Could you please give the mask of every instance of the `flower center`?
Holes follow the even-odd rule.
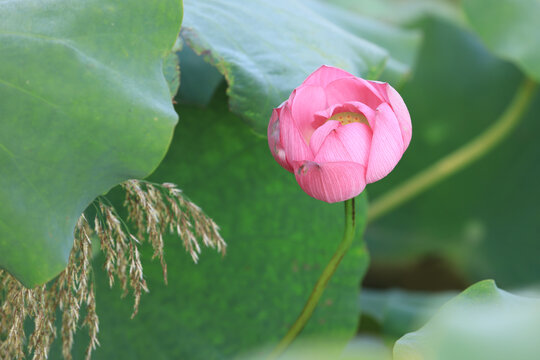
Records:
[[[369,126],[367,119],[363,114],[350,112],[341,112],[343,113],[338,113],[329,118],[328,120],[334,120],[339,121],[342,125],[346,125],[354,122],[363,123]]]

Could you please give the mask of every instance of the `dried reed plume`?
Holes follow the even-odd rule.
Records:
[[[31,289],[26,288],[10,274],[0,269],[0,359],[20,359],[31,358],[35,360],[47,359],[50,347],[57,335],[55,323],[57,310],[61,310],[61,337],[63,358],[72,360],[71,352],[75,333],[81,325],[88,329],[90,340],[86,352],[86,360],[90,359],[92,352],[98,345],[99,320],[97,315],[92,270],[92,235],[97,236],[105,259],[104,264],[111,288],[116,280],[120,283],[124,296],[131,290],[134,297],[133,318],[137,313],[142,293],[148,291],[144,276],[138,247],[141,241],[148,240],[154,251],[153,258],[159,258],[163,269],[164,280],[167,281],[167,267],[164,257],[163,235],[167,230],[181,238],[186,249],[196,263],[201,250],[199,240],[206,246],[216,248],[224,255],[226,246],[214,221],[207,217],[198,206],[188,200],[174,184],[166,183],[161,185],[137,180],[128,180],[121,185],[126,191],[125,206],[129,215],[127,221],[133,225],[136,235],[132,234],[129,228],[106,198],[100,197],[94,203],[96,214],[92,228],[83,213],[76,226],[74,244],[66,269],[54,280],[47,284]],[[34,328],[28,339],[23,324],[28,317],[34,321]],[[85,316],[81,323],[81,317],[83,307]]]

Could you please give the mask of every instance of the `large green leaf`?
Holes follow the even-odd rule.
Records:
[[[96,274],[101,347],[95,352],[95,359],[226,359],[245,351],[276,341],[283,335],[299,313],[323,267],[329,260],[341,240],[343,229],[343,204],[327,204],[311,198],[300,189],[293,176],[275,163],[269,151],[266,139],[253,136],[251,129],[241,120],[228,112],[223,88],[208,110],[184,106],[178,108],[183,120],[167,156],[152,178],[156,181],[174,181],[220,225],[222,235],[229,245],[226,257],[208,252],[195,265],[176,238],[167,238],[165,246],[169,285],[164,287],[159,263],[150,261],[151,249],[145,248],[142,255],[145,275],[151,292],[143,297],[137,318],[129,320],[132,304],[120,298],[119,289],[109,290],[106,275],[101,271]],[[358,285],[367,265],[367,254],[360,240],[365,218],[365,197],[357,198],[358,233],[353,247],[341,264],[313,317],[304,331],[305,335],[324,335],[344,344],[355,334],[359,312],[357,300]],[[85,342],[78,340],[82,352]]]
[[[64,268],[72,246],[74,225],[83,211],[94,198],[125,179],[145,177],[156,167],[166,152],[177,119],[162,69],[162,61],[173,45],[181,23],[181,0],[137,1],[88,0],[74,3],[66,0],[0,2],[0,111],[0,204],[0,265],[28,286],[40,284],[52,278]]]
[[[387,59],[384,70],[378,80],[389,82],[395,86],[401,85],[410,75],[415,61],[421,38],[420,32],[396,27],[380,21],[360,15],[360,12],[350,11],[343,7],[339,7],[329,2],[313,1],[310,7],[322,16],[349,31],[387,50],[391,56]]]
[[[432,292],[422,291],[414,291],[396,288],[383,290],[363,288],[360,295],[360,306],[362,310],[362,320],[359,333],[375,333],[382,337],[388,343],[393,342],[406,334],[417,330],[437,313],[444,304],[458,295],[457,291]],[[512,290],[513,294],[529,297],[540,297],[540,288],[534,286]]]
[[[359,13],[365,16],[382,20],[385,22],[390,23],[405,25],[413,23],[426,16],[435,15],[451,20],[454,22],[462,23],[463,17],[455,0],[325,0],[331,2],[352,12]]]
[[[469,21],[473,28],[492,51],[503,58],[516,62],[523,71],[536,80],[540,82],[540,36],[540,0],[500,0],[496,1],[486,0],[463,0],[462,4]]]
[[[378,330],[384,337],[394,340],[402,336],[408,332],[415,330],[432,317],[443,304],[457,294],[453,292],[432,293],[424,292],[410,292],[399,289],[382,290],[368,289],[363,289],[360,298],[360,304],[362,311],[362,316],[367,317],[376,322]]]
[[[408,334],[398,341],[394,349],[394,360],[414,360],[419,359],[442,360],[505,360],[509,359],[526,360],[537,358],[540,351],[540,344],[538,340],[540,333],[540,300],[536,299],[516,296],[498,289],[493,281],[483,281],[471,287],[445,305],[426,325],[416,332]]]
[[[459,276],[463,276],[469,283],[489,277],[496,279],[502,286],[509,287],[525,285],[540,278],[537,255],[540,251],[538,239],[540,193],[537,185],[540,178],[540,167],[536,166],[540,153],[536,134],[540,131],[540,123],[537,115],[540,111],[540,98],[536,97],[531,109],[508,139],[479,161],[415,198],[408,203],[369,225],[366,236],[374,261],[381,265],[409,264],[423,256],[433,254],[450,260]],[[514,66],[493,56],[474,35],[451,23],[435,18],[431,18],[420,24],[426,35],[414,76],[401,92],[411,113],[414,131],[413,141],[397,168],[384,180],[370,186],[370,198],[373,202],[381,195],[471,140],[494,122],[511,100],[523,76]],[[435,282],[441,276],[433,276]]]
[[[182,36],[197,54],[203,54],[225,77],[229,84],[231,110],[245,118],[259,133],[266,133],[266,127],[272,108],[277,106],[304,80],[307,75],[323,64],[336,66],[347,70],[354,74],[370,78],[378,78],[388,61],[393,67],[393,80],[409,70],[410,64],[404,65],[403,59],[410,63],[411,56],[400,57],[400,61],[392,62],[389,51],[369,41],[382,35],[379,31],[383,27],[387,32],[382,36],[388,44],[404,43],[407,48],[416,46],[416,35],[404,34],[396,29],[390,30],[379,23],[376,27],[359,17],[358,22],[366,22],[361,26],[352,24],[351,14],[327,4],[323,4],[310,0],[243,1],[237,0],[190,0],[185,3],[185,18]],[[340,14],[344,17],[349,26],[343,26],[339,20]]]

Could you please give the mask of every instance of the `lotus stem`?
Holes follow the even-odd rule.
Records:
[[[267,359],[268,360],[278,359],[282,355],[303,329],[311,317],[330,280],[336,271],[340,263],[350,247],[354,238],[356,225],[355,220],[355,203],[354,198],[344,201],[345,211],[345,226],[343,238],[339,246],[317,281],[305,305],[297,319],[271,353]]]

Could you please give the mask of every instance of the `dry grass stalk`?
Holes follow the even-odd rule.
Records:
[[[104,264],[111,288],[117,278],[125,296],[132,289],[134,300],[133,318],[137,313],[142,292],[148,290],[144,277],[138,248],[139,240],[148,239],[154,251],[153,258],[159,258],[162,266],[165,283],[167,278],[167,270],[164,254],[163,234],[168,231],[180,236],[186,249],[196,263],[201,250],[198,239],[206,246],[214,248],[224,254],[227,246],[219,234],[219,229],[215,222],[206,216],[199,207],[183,196],[181,191],[174,184],[166,183],[162,185],[135,180],[130,180],[122,184],[126,192],[125,206],[136,230],[137,237],[131,233],[114,208],[103,197],[95,201],[96,214],[93,230],[83,214],[76,225],[74,244],[66,269],[51,283],[31,289],[26,288],[7,272],[0,269],[0,359],[23,359],[44,360],[48,358],[50,347],[57,335],[55,324],[57,309],[62,311],[61,337],[63,358],[72,360],[71,352],[75,333],[80,326],[87,327],[90,339],[85,356],[87,360],[98,345],[99,320],[97,315],[92,270],[92,233],[98,238],[105,259]],[[23,324],[27,318],[33,319],[34,329],[27,340]],[[80,313],[85,307],[86,315],[80,324]]]
[[[181,190],[171,183],[165,183],[161,185],[137,180],[129,180],[122,184],[126,192],[126,198],[124,204],[128,211],[128,219],[136,226],[138,239],[144,239],[146,233],[148,240],[154,249],[153,258],[159,258],[162,265],[164,278],[167,282],[167,267],[164,259],[163,242],[163,235],[167,230],[172,234],[177,234],[183,241],[183,245],[196,263],[202,250],[197,239],[201,239],[203,244],[208,247],[215,248],[224,255],[226,250],[226,244],[219,233],[219,228],[213,220],[207,217],[199,207],[184,196]]]
[[[2,305],[0,309],[0,337],[7,335],[2,341],[0,348],[0,359],[23,359],[30,357],[34,360],[42,360],[47,359],[50,347],[56,336],[55,322],[57,309],[63,310],[61,335],[62,339],[62,350],[64,358],[71,359],[71,348],[73,344],[73,337],[78,325],[81,307],[85,302],[87,309],[95,309],[95,300],[93,291],[89,291],[89,277],[91,270],[91,250],[90,229],[84,216],[81,216],[76,227],[74,245],[67,268],[50,284],[37,287],[33,289],[27,289],[17,280],[5,271],[0,271],[0,289],[3,293]],[[33,319],[34,329],[27,342],[23,324],[27,318]],[[88,324],[90,334],[97,333],[97,319],[91,318]]]

